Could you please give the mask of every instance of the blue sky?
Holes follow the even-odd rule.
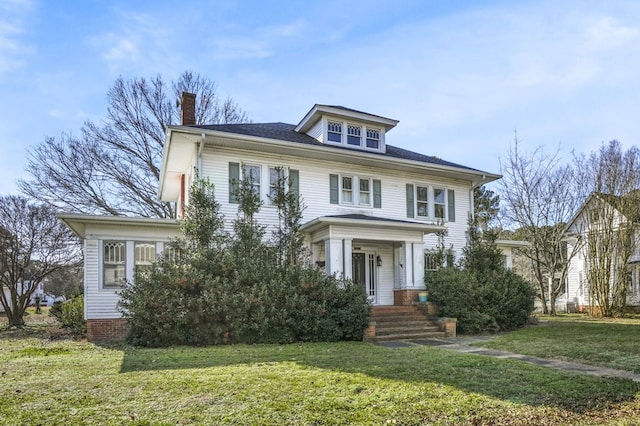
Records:
[[[516,132],[526,150],[542,146],[553,152],[560,145],[564,158],[571,159],[571,151],[589,153],[603,142],[618,138],[626,148],[640,142],[640,1],[450,1],[442,0],[348,1],[193,1],[0,0],[0,195],[16,192],[15,179],[25,177],[26,149],[62,132],[79,134],[84,120],[100,121],[106,114],[106,93],[117,77],[149,77],[161,74],[169,81],[188,68],[217,82],[220,95],[233,97],[255,122],[298,122],[315,103],[342,105],[401,121],[387,136],[388,143],[498,174]]]

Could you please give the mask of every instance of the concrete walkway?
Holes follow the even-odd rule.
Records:
[[[392,348],[396,348],[422,346],[434,346],[463,353],[489,356],[504,359],[514,359],[558,370],[586,374],[605,378],[614,377],[632,380],[636,382],[640,382],[640,374],[636,374],[632,372],[588,365],[554,359],[541,358],[484,348],[470,345],[473,343],[490,340],[494,337],[488,336],[481,336],[477,337],[464,337],[438,338],[417,340],[380,342],[375,345]]]

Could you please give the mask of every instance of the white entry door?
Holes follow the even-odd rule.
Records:
[[[364,286],[370,301],[375,305],[377,302],[377,275],[376,252],[367,251],[352,252],[352,278],[354,282],[359,283]]]

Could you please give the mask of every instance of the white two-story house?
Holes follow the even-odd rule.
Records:
[[[179,218],[188,200],[189,187],[197,175],[210,180],[215,185],[215,197],[222,205],[221,211],[229,221],[237,217],[238,205],[233,195],[232,181],[250,176],[264,203],[257,217],[265,225],[276,225],[278,216],[268,197],[277,180],[279,171],[283,169],[304,203],[303,228],[313,261],[328,273],[342,275],[361,283],[365,288],[373,305],[381,306],[410,303],[424,287],[425,256],[437,245],[436,232],[446,231],[445,244],[459,258],[466,239],[467,220],[473,205],[473,187],[498,179],[497,175],[389,145],[387,136],[397,124],[397,120],[338,106],[314,105],[298,124],[270,123],[195,125],[194,96],[186,93],[183,97],[183,124],[167,128],[158,195],[161,200],[177,203]],[[90,339],[99,339],[123,332],[124,324],[116,307],[118,292],[124,281],[133,279],[135,269],[152,261],[171,237],[179,235],[178,220],[104,217],[66,214],[60,218],[85,240],[85,311]]]

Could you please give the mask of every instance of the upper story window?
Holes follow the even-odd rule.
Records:
[[[347,127],[347,143],[350,145],[361,146],[362,142],[362,128],[363,127],[349,124]]]
[[[341,180],[341,202],[347,204],[353,204],[353,177],[349,176],[343,176]]]
[[[260,194],[261,171],[261,167],[258,165],[253,165],[243,164],[243,179],[248,180],[251,184],[252,189],[255,193]]]
[[[406,203],[407,217],[431,220],[455,222],[455,191],[429,185],[422,185],[406,184]]]
[[[371,180],[369,179],[359,179],[359,194],[358,192],[359,205],[368,206],[372,205],[371,204],[370,190],[371,184],[370,186]]]
[[[366,147],[369,148],[376,149],[376,150],[380,148],[380,131],[377,129],[373,129],[367,128],[366,135]]]
[[[354,206],[382,208],[381,180],[359,176],[330,174],[330,203]]]
[[[416,186],[416,213],[418,217],[425,217],[425,218],[429,217],[429,195],[428,197],[429,188],[421,186]]]
[[[328,121],[327,123],[328,141],[333,142],[342,143],[342,123],[333,121]]]
[[[285,191],[292,191],[297,194],[299,191],[299,170],[291,169],[285,166],[270,166],[266,165],[229,162],[229,185],[228,189],[229,195],[229,203],[234,204],[238,204],[237,194],[241,178],[249,180],[252,188],[255,193],[260,195],[260,199],[268,205],[273,205],[272,200],[276,193],[279,184],[285,184]],[[263,170],[266,170],[265,175],[262,176]]]
[[[379,128],[345,122],[333,120],[327,120],[327,132],[326,139],[328,142],[346,145],[351,147],[378,151],[382,150],[382,130]]]
[[[434,215],[436,219],[445,219],[446,205],[445,201],[446,193],[445,189],[441,188],[433,188],[434,194]]]

